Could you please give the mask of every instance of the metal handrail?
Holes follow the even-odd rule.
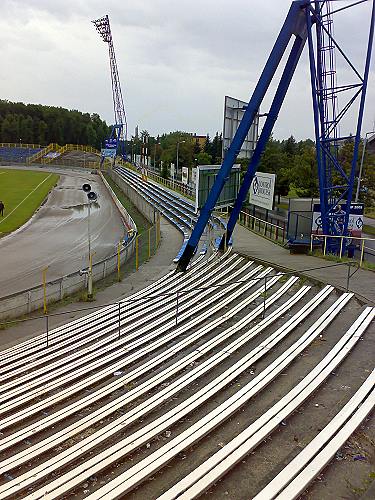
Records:
[[[280,238],[278,234],[280,230],[282,234],[282,241],[286,240],[285,239],[285,226],[281,226],[255,216],[244,211],[241,211],[238,219],[241,225],[241,214],[244,220],[246,220],[246,218],[251,219],[254,221],[253,228],[251,229],[255,230],[255,221],[259,221],[259,233],[260,231],[260,224],[263,223],[264,225],[264,233],[263,231],[264,236],[266,236],[268,227],[273,228],[274,228],[276,241]],[[245,225],[245,227],[249,227],[249,224]]]
[[[310,239],[310,251],[313,252],[313,242],[314,238],[316,239],[320,239],[324,238],[323,251],[323,255],[326,256],[327,242],[327,238],[336,238],[340,239],[340,250],[339,257],[341,260],[343,249],[344,240],[357,240],[361,241],[360,257],[360,261],[359,263],[360,267],[362,266],[365,247],[365,241],[375,241],[375,238],[361,237],[338,235],[315,234],[311,234]]]
[[[26,321],[41,319],[46,319],[46,328],[47,348],[49,339],[49,318],[62,315],[99,309],[110,306],[117,306],[119,311],[119,317],[121,313],[121,307],[139,302],[147,302],[151,299],[176,296],[176,318],[178,315],[178,300],[185,294],[191,293],[193,291],[202,291],[230,286],[236,284],[240,285],[248,282],[243,280],[236,280],[221,284],[213,284],[209,286],[193,287],[186,290],[182,289],[175,292],[166,292],[150,293],[138,298],[128,299],[124,299],[120,301],[106,303],[92,306],[53,313],[49,313],[29,318],[22,318],[3,321],[8,325],[22,323]],[[294,275],[297,273],[304,273],[310,271],[342,266],[348,266],[348,270],[346,286],[346,292],[349,292],[350,279],[360,268],[358,261],[348,261],[346,262],[337,263],[324,266],[320,266],[306,269],[283,272],[277,271],[276,274],[270,274],[260,277],[252,277],[250,281],[264,282],[264,291],[263,295],[264,313],[265,315],[265,305],[267,294],[267,280],[280,276],[280,277]],[[357,268],[351,274],[351,267]]]

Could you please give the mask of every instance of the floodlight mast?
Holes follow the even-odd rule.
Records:
[[[304,46],[308,41],[311,85],[315,132],[323,234],[335,236],[338,232],[345,236],[349,236],[349,217],[357,166],[358,154],[374,32],[375,8],[375,0],[371,0],[372,8],[365,65],[362,75],[356,68],[333,37],[332,24],[332,14],[365,2],[361,0],[333,11],[327,0],[294,0],[261,75],[231,144],[224,158],[222,165],[178,264],[178,270],[185,271],[193,255],[234,163],[256,114],[286,51],[290,41],[294,40],[263,128],[245,174],[220,244],[220,249],[224,249],[229,242],[252,181],[259,165],[260,159],[276,121]],[[344,167],[339,160],[338,150],[339,142],[349,138],[340,136],[338,126],[342,118],[358,97],[359,105],[350,172],[346,173]],[[334,49],[340,53],[356,77],[356,81],[338,87],[336,81],[334,58]],[[347,90],[355,92],[339,113],[337,109],[337,94],[343,95]],[[344,222],[338,223],[335,207],[345,199],[345,211]],[[337,244],[336,238],[328,238],[327,246],[334,249]],[[316,30],[316,57],[314,47],[313,32],[314,26]]]
[[[105,43],[108,43],[111,77],[115,123],[112,128],[110,138],[108,139],[117,139],[120,147],[121,155],[125,157],[125,142],[127,139],[127,122],[121,87],[113,42],[108,15],[107,15],[99,19],[92,21]]]

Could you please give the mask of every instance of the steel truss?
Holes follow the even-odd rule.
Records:
[[[192,257],[201,237],[246,136],[290,41],[294,40],[264,125],[238,194],[228,221],[227,229],[221,240],[221,249],[225,248],[229,242],[243,204],[259,164],[260,159],[271,133],[306,41],[308,42],[317,157],[324,234],[336,234],[337,230],[335,207],[341,200],[346,199],[344,221],[340,229],[344,235],[348,234],[349,210],[352,199],[366,92],[371,55],[374,25],[375,0],[372,0],[372,10],[365,66],[362,76],[333,37],[332,17],[335,13],[363,2],[362,0],[332,11],[330,3],[325,0],[294,0],[250,100],[239,127],[225,156],[221,167],[178,265],[179,271],[185,271]],[[339,134],[338,125],[356,98],[360,99],[353,153],[350,172],[346,173],[339,160],[338,147],[343,138]],[[354,72],[359,81],[352,84],[337,86],[334,60],[336,50],[341,54]],[[337,106],[337,95],[353,89],[355,93],[339,113]],[[316,58],[314,44],[314,31],[316,38]],[[336,173],[341,177],[336,183]]]

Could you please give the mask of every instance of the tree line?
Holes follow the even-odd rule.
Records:
[[[262,155],[258,170],[276,174],[276,194],[281,196],[298,197],[319,197],[319,183],[315,144],[313,140],[309,139],[298,141],[292,136],[284,140],[276,140],[271,136]],[[222,136],[217,132],[212,139],[207,135],[203,144],[200,145],[196,137],[192,134],[180,131],[176,131],[156,137],[151,137],[145,129],[141,132],[140,137],[132,138],[128,145],[129,156],[141,155],[142,145],[146,137],[147,147],[147,154],[150,158],[152,166],[161,171],[161,175],[167,179],[170,175],[170,166],[177,163],[177,148],[179,160],[179,172],[183,166],[190,168],[198,165],[215,164],[221,165],[222,159]],[[369,206],[375,205],[375,155],[366,151],[363,168],[362,185],[364,189],[359,198]],[[339,159],[345,170],[349,175],[355,139],[350,137],[341,144],[338,151]],[[237,159],[236,163],[240,163],[244,174],[249,163],[249,159]],[[340,178],[333,173],[333,184],[341,183]],[[359,151],[359,162],[362,154],[363,143],[361,143]]]
[[[0,99],[0,142],[21,143],[32,143],[44,145],[55,143],[62,145],[69,143],[87,145],[100,149],[110,134],[111,127],[96,114],[83,113],[77,110],[69,110],[65,108],[33,104],[16,103]],[[176,131],[153,137],[144,129],[138,137],[134,137],[125,145],[128,157],[134,158],[143,154],[150,157],[152,166],[160,170],[163,177],[169,177],[171,164],[177,164],[177,149],[180,176],[182,167],[191,168],[198,165],[213,164],[220,165],[222,161],[222,135],[217,132],[212,138],[208,134],[203,141],[192,133]],[[259,170],[277,174],[276,193],[282,196],[315,197],[319,196],[319,186],[315,147],[315,143],[310,139],[297,142],[293,136],[283,140],[276,140],[271,135],[260,161]],[[375,155],[365,151],[362,186],[366,189],[361,193],[361,198],[369,206],[375,205]],[[340,145],[338,154],[346,172],[350,172],[350,160],[353,151],[354,139],[349,138]],[[239,158],[243,173],[247,170],[248,160]],[[360,145],[359,158],[361,158],[363,144]],[[147,141],[147,148],[141,144]]]
[[[316,155],[315,142],[310,139],[297,142],[292,135],[288,139],[280,141],[270,138],[260,161],[259,170],[276,174],[276,193],[282,196],[297,197],[319,197],[319,182]],[[375,205],[375,155],[366,150],[363,164],[362,185],[363,189],[360,194],[360,199],[368,206]],[[340,144],[338,151],[338,158],[345,172],[349,175],[351,168],[351,162],[354,146],[354,138],[350,137]],[[342,184],[342,180],[333,168],[332,173],[332,185]],[[363,148],[363,141],[361,141],[358,158],[358,166],[361,160]]]
[[[77,110],[69,110],[61,107],[47,106],[36,104],[25,104],[21,102],[12,102],[5,100],[0,100],[0,142],[9,143],[31,143],[45,145],[52,143],[63,145],[69,143],[87,145],[100,149],[104,140],[110,135],[110,127],[96,114],[83,113]]]
[[[162,134],[152,138],[147,131],[143,130],[138,137],[133,137],[128,143],[126,148],[129,156],[134,162],[136,158],[141,157],[143,152],[151,159],[151,166],[161,170],[162,176],[167,178],[170,174],[170,170],[171,164],[178,165],[180,170],[183,167],[191,168],[198,165],[221,164],[222,152],[222,136],[218,133],[212,138],[207,134],[203,142],[195,135],[187,132],[177,131]],[[177,160],[177,152],[178,154],[178,163]]]

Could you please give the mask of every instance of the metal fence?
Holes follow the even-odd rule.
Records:
[[[141,297],[133,298],[126,298],[120,301],[97,305],[92,305],[81,308],[76,308],[65,311],[53,313],[49,313],[31,318],[23,318],[14,320],[9,322],[11,324],[17,324],[31,320],[39,320],[45,317],[46,325],[45,334],[46,346],[55,341],[54,334],[58,332],[58,328],[51,329],[51,323],[54,318],[74,314],[78,312],[85,312],[89,313],[105,307],[112,306],[114,311],[116,311],[118,320],[118,338],[121,338],[121,321],[129,306],[149,301],[158,298],[174,298],[170,306],[170,310],[175,310],[175,324],[178,325],[181,312],[179,305],[185,296],[189,295],[193,291],[201,292],[209,290],[214,291],[218,289],[230,287],[237,284],[240,285],[246,282],[242,280],[232,280],[224,284],[213,284],[208,286],[190,287],[176,291],[164,292],[163,291],[151,292]],[[263,284],[264,290],[261,296],[263,307],[262,318],[264,319],[266,315],[267,290],[269,281],[275,277],[286,278],[297,275],[314,279],[304,273],[312,272],[311,271],[343,266],[347,268],[342,288],[347,292],[351,291],[350,286],[350,281],[359,268],[359,263],[354,261],[347,261],[349,262],[338,263],[310,268],[285,272],[274,269],[273,273],[260,277],[253,277],[252,281]]]
[[[126,272],[135,271],[155,253],[160,243],[160,215],[156,214],[154,224],[147,230],[141,234],[137,234],[136,226],[132,218],[121,204],[105,179],[101,176],[104,183],[119,210],[127,228],[133,229],[133,234],[124,245],[119,245],[116,253],[105,259],[93,263],[92,270],[93,282],[97,282],[116,272],[118,280],[122,278]],[[61,301],[65,297],[87,288],[87,274],[80,269],[72,273],[59,278],[0,298],[0,318],[6,319],[30,313],[40,308],[45,304]]]
[[[270,238],[270,239],[281,243],[285,243],[286,233],[286,225],[284,222],[282,225],[278,224],[271,217],[271,220],[264,220],[255,216],[244,211],[241,211],[239,217],[238,221],[241,225],[245,227],[261,234],[266,237]]]
[[[65,297],[73,294],[81,290],[87,289],[87,274],[81,270],[64,276],[58,279],[46,282],[45,286],[41,284],[31,288],[6,296],[0,298],[0,318],[6,319],[24,315],[32,312],[43,307],[44,301],[48,303],[52,303],[60,301]],[[146,262],[151,256],[155,254],[160,242],[160,218],[158,218],[155,224],[146,231],[138,235],[134,234],[130,240],[113,255],[101,261],[94,263],[92,267],[93,278],[93,282],[97,282],[116,272],[118,281],[128,272],[137,271],[142,263]]]
[[[67,296],[87,288],[87,273],[82,273],[82,269],[75,272],[61,277],[55,280],[47,281],[45,285],[41,284],[0,298],[0,318],[6,319],[26,314],[43,307],[44,302],[51,303],[59,301]],[[94,263],[92,267],[93,282],[96,282],[117,271],[120,261],[120,269],[130,258],[134,251],[136,238],[135,234],[119,252],[99,262]]]
[[[315,234],[311,234],[310,239],[310,250],[312,253],[315,248],[316,250],[316,244],[317,242],[320,246],[324,256],[327,254],[327,239],[334,239],[338,240],[338,248],[337,257],[341,259],[344,255],[344,248],[346,248],[346,254],[350,253],[350,249],[351,247],[353,255],[351,257],[355,257],[354,252],[356,247],[360,248],[359,249],[359,264],[361,268],[363,264],[365,259],[365,254],[374,249],[366,246],[366,242],[375,242],[374,238],[336,235]]]

